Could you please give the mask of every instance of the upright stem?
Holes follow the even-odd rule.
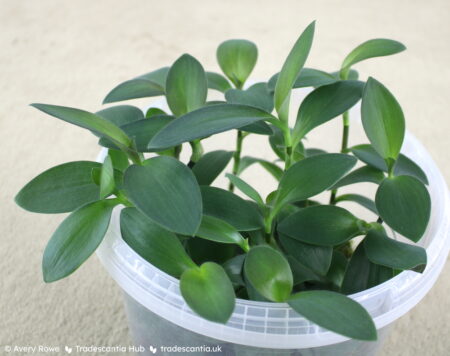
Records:
[[[203,148],[201,144],[200,140],[195,140],[190,142],[191,148],[192,148],[192,152],[190,160],[188,164],[188,167],[192,168],[198,161],[202,156],[203,154]]]
[[[242,131],[238,130],[237,132],[236,141],[236,149],[234,153],[233,158],[234,162],[233,163],[233,167],[232,171],[233,175],[237,175],[239,168],[241,159],[242,145],[244,137],[245,137]],[[232,193],[234,190],[234,185],[230,181],[229,185],[229,189]]]
[[[347,153],[348,149],[349,127],[350,129],[349,117],[349,113],[347,110],[343,115],[343,132],[341,148],[341,153]]]

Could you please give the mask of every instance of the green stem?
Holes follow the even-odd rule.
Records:
[[[192,148],[192,152],[191,156],[190,161],[188,164],[188,165],[191,169],[198,161],[202,156],[203,154],[203,148],[201,144],[200,140],[195,140],[190,142],[191,148]]]
[[[349,117],[349,113],[347,110],[343,115],[343,130],[341,148],[341,153],[347,153],[348,151],[349,127],[350,129]],[[336,203],[337,189],[332,189],[329,203],[334,205]]]
[[[236,149],[233,155],[233,161],[234,159],[232,171],[233,175],[237,175],[239,171],[239,169],[241,158],[242,146],[244,137],[245,137],[242,131],[238,130],[237,132],[236,141]],[[234,185],[230,181],[229,185],[229,189],[232,193],[234,190]]]

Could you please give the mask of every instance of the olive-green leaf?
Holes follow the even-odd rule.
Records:
[[[370,144],[362,144],[354,146],[350,149],[353,155],[355,155],[358,159],[367,164],[382,171],[387,172],[388,168],[386,163],[383,159],[375,150]],[[428,180],[426,175],[424,172],[416,163],[406,156],[402,154],[400,154],[395,164],[394,169],[394,175],[407,175],[412,176],[420,180],[423,184],[428,184]]]
[[[240,104],[252,106],[263,110],[269,113],[272,112],[274,106],[273,103],[273,98],[268,89],[266,83],[256,83],[249,88],[245,90],[235,89],[229,89],[225,94],[226,101],[233,104]]]
[[[284,234],[280,234],[279,236],[281,244],[286,252],[297,260],[303,265],[322,276],[326,275],[330,267],[332,257],[333,249],[331,246],[320,246],[304,243],[288,236]]]
[[[222,243],[232,244],[236,244],[240,246],[244,251],[248,251],[248,243],[236,229],[232,226],[223,220],[210,216],[204,215],[202,219],[201,224],[196,234],[196,236],[209,240]]]
[[[117,86],[109,92],[103,101],[103,104],[138,98],[149,97],[164,95],[165,91],[165,85],[166,77],[169,70],[167,66],[130,80],[125,81]]]
[[[342,292],[346,294],[353,294],[376,286],[388,280],[394,276],[394,272],[392,268],[374,264],[367,257],[363,243],[360,243],[354,252],[347,267],[341,289]]]
[[[112,194],[115,188],[114,170],[111,157],[108,155],[105,159],[102,166],[100,176],[100,193],[99,195],[100,199],[104,199],[111,194]]]
[[[369,182],[377,184],[381,183],[385,177],[383,171],[380,170],[371,166],[363,166],[351,172],[345,176],[334,185],[331,189],[336,189],[345,186],[358,183],[365,182]]]
[[[114,168],[122,172],[124,172],[129,165],[129,161],[127,156],[124,152],[113,149],[109,149],[107,154],[111,157],[112,163]]]
[[[400,152],[405,133],[405,119],[401,107],[389,90],[375,79],[370,77],[365,86],[362,99],[361,112],[362,123],[367,136],[373,147],[384,160],[396,160]]]
[[[194,235],[200,225],[202,214],[202,200],[200,190],[195,177],[189,168],[174,158],[165,156],[158,156],[150,159],[146,161],[144,166],[140,166],[132,165],[126,170],[124,178],[124,190],[129,200],[142,212],[155,222],[159,224],[170,231],[186,235]]]
[[[384,266],[402,270],[413,269],[420,272],[424,271],[427,261],[427,257],[426,250],[420,246],[416,246],[398,241],[388,237],[383,232],[375,230],[370,230],[364,240],[364,244],[365,252],[369,260],[373,263]]]
[[[306,158],[294,164],[286,171],[279,184],[279,191],[276,198],[276,206],[279,207],[283,204],[291,202],[304,200],[320,193],[329,188],[348,172],[356,163],[356,158],[343,154],[322,154]]]
[[[287,121],[289,110],[290,94],[295,82],[301,71],[307,59],[313,40],[315,26],[315,22],[312,22],[303,32],[297,40],[285,61],[281,70],[275,87],[274,96],[274,102],[275,108],[279,116],[282,121]]]
[[[311,68],[304,68],[300,72],[292,88],[318,87],[336,82],[338,79],[333,76],[333,75],[323,71]],[[271,77],[268,83],[268,87],[270,91],[274,91],[279,74],[279,72]]]
[[[256,290],[256,291],[269,300],[276,302],[282,302],[287,300],[292,290],[293,284],[293,276],[288,262],[282,254],[276,250],[268,246],[261,245],[251,248],[246,257],[244,267],[244,271],[245,277]]]
[[[135,149],[139,152],[154,152],[147,147],[150,141],[160,130],[171,122],[174,118],[173,116],[163,115],[158,115],[148,119],[144,119],[127,124],[121,127],[121,128],[128,136],[134,140],[134,145]],[[111,141],[105,138],[101,138],[99,141],[99,144],[105,147],[112,148],[116,147]]]
[[[156,150],[165,149],[189,141],[205,137],[232,129],[235,129],[262,120],[266,120],[274,117],[262,110],[249,106],[234,104],[219,104],[201,108],[180,117],[169,124],[156,134],[150,142],[148,148]]]
[[[168,105],[174,115],[178,117],[201,107],[205,104],[207,95],[207,80],[205,72],[201,64],[193,57],[185,53],[174,62],[168,73],[166,83],[166,97]]]
[[[138,108],[130,105],[118,105],[101,110],[95,113],[96,115],[100,116],[114,124],[119,127],[132,122],[144,119],[144,115],[142,111]]]
[[[401,234],[415,242],[419,241],[426,229],[430,217],[431,205],[430,196],[426,187],[416,178],[409,176],[399,176],[385,179],[378,188],[375,199],[376,205],[381,218],[393,229]]]
[[[219,265],[213,262],[206,262],[199,267],[186,270],[182,275],[180,279],[180,287],[181,293],[186,302],[192,310],[204,318],[211,321],[221,323],[226,323],[230,317],[235,307],[235,296],[232,284],[223,268]]]
[[[227,173],[226,176],[234,186],[239,189],[239,190],[257,203],[261,206],[265,205],[263,200],[259,193],[251,186],[243,180],[235,175]]]
[[[96,249],[102,240],[108,228],[113,207],[118,203],[114,200],[103,200],[85,205],[72,213],[61,223],[52,236],[44,251],[42,266],[43,271],[44,281],[48,283],[64,278],[73,272],[86,260],[87,260]]]
[[[247,156],[243,157],[242,157],[239,165],[238,174],[239,175],[245,170],[252,165],[256,163],[260,165],[268,172],[277,180],[279,181],[281,178],[283,174],[283,170],[279,166],[272,162],[265,160],[253,157]]]
[[[347,201],[354,202],[362,206],[371,211],[378,216],[378,212],[374,201],[364,196],[357,194],[345,194],[337,197],[336,197],[335,201],[336,203],[344,201]]]
[[[203,213],[223,220],[227,222],[239,231],[249,231],[259,229],[263,227],[263,222],[257,206],[226,190],[214,187],[205,186],[201,186],[201,191],[203,202]]]
[[[296,311],[307,319],[324,328],[329,330],[354,339],[372,341],[377,339],[377,331],[374,323],[368,312],[357,302],[339,293],[322,290],[308,291],[300,292],[294,295],[289,299],[288,304]]]
[[[217,49],[217,53],[216,53],[218,62],[223,72],[233,83],[237,88],[241,88],[249,76],[255,66],[258,55],[258,51],[256,45],[251,41],[240,39],[232,39],[221,43]]]
[[[298,110],[297,119],[294,129],[294,143],[302,138],[310,131],[316,127],[340,115],[348,110],[356,104],[361,98],[364,86],[364,82],[347,80],[337,82],[319,87],[311,92],[302,102]]]
[[[359,78],[359,74],[356,70],[352,69],[351,69],[347,72],[349,73],[343,73],[343,78],[341,78],[340,71],[337,71],[330,73],[332,76],[338,80],[343,79],[354,80],[358,80]]]
[[[348,76],[348,71],[352,65],[367,59],[371,58],[392,55],[403,51],[407,48],[400,42],[388,39],[371,39],[361,44],[354,49],[347,55],[342,64],[341,68],[341,77],[344,78]]]
[[[155,107],[151,107],[146,111],[145,118],[151,118],[155,116],[163,115],[167,115],[167,113],[163,110],[159,108]]]
[[[63,213],[72,211],[88,203],[98,200],[99,196],[99,187],[92,180],[92,169],[101,167],[101,163],[86,161],[75,161],[56,166],[40,174],[24,186],[15,198],[16,203],[24,209],[32,212],[43,213]]]
[[[242,275],[243,265],[245,260],[246,254],[240,254],[242,255],[237,255],[231,258],[225,262],[222,266],[226,272],[233,284],[240,286],[245,286],[245,283],[242,277]]]
[[[233,155],[233,151],[216,150],[218,151],[212,151],[205,154],[199,159],[192,169],[192,170],[198,181],[199,185],[210,185],[226,167],[231,159]]]
[[[92,113],[74,108],[43,104],[32,104],[30,105],[45,113],[80,127],[88,129],[101,136],[105,136],[117,143],[126,147],[130,147],[132,142],[130,138],[118,127],[107,119]]]
[[[163,228],[151,220],[135,208],[126,208],[121,211],[120,222],[121,233],[124,240],[136,253],[156,267],[178,279],[184,271],[188,269],[196,266],[195,264],[187,254],[177,236],[171,232]]]
[[[345,209],[331,205],[318,205],[305,208],[289,216],[278,225],[279,232],[302,242],[320,246],[336,246],[354,237],[360,233],[359,220],[353,215]]]
[[[208,84],[208,88],[220,91],[220,92],[224,93],[228,90],[231,89],[231,86],[227,79],[221,75],[217,73],[213,72],[206,72],[206,75]]]

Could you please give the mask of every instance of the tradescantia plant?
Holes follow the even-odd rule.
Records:
[[[297,312],[320,326],[349,337],[364,340],[376,340],[376,328],[365,308],[345,295],[364,290],[388,280],[403,270],[423,271],[427,261],[425,249],[393,239],[387,231],[395,231],[415,243],[420,240],[428,224],[431,203],[425,174],[412,160],[400,153],[405,133],[405,120],[400,106],[390,91],[376,79],[360,80],[353,66],[363,60],[397,53],[406,49],[401,43],[386,39],[375,39],[362,43],[345,58],[339,71],[334,73],[304,67],[312,44],[315,24],[311,23],[301,34],[279,72],[268,81],[244,86],[257,61],[257,47],[247,40],[229,40],[218,46],[217,59],[224,75],[206,71],[196,59],[185,53],[171,65],[121,83],[106,96],[104,104],[137,98],[164,96],[171,113],[152,107],[145,112],[130,105],[112,106],[94,113],[72,108],[42,104],[31,105],[47,114],[92,131],[108,153],[103,163],[81,161],[66,163],[49,169],[32,180],[17,195],[16,202],[26,210],[42,213],[70,213],[54,233],[44,252],[43,273],[45,282],[52,282],[70,275],[95,251],[107,231],[113,209],[121,205],[120,224],[123,240],[135,251],[154,266],[179,279],[181,292],[188,305],[197,313],[208,320],[225,323],[233,312],[236,297],[259,301],[286,302]],[[342,145],[338,154],[306,146],[305,138],[312,129],[342,115],[343,125]],[[272,192],[265,198],[239,175],[252,164],[259,164],[279,182]],[[253,134],[266,136],[269,145],[280,160],[272,161],[242,155],[245,137]],[[369,142],[348,148],[349,110],[360,101],[362,123]],[[204,153],[202,139],[229,130],[236,130],[235,151],[220,150]],[[295,88],[313,87],[299,107],[293,127],[288,124],[291,93]],[[368,181],[378,186],[375,198],[354,194],[339,194],[340,187]],[[339,205],[347,200],[358,204],[373,212],[373,221],[362,220]],[[212,186],[213,182],[232,160],[228,190]],[[224,93],[223,101],[206,101],[209,89]],[[192,152],[189,162],[180,161],[180,152],[187,149]],[[328,190],[329,200],[321,203],[313,197]]]

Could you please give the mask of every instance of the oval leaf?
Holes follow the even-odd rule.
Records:
[[[213,322],[226,323],[230,317],[234,309],[235,303],[235,296],[233,286],[226,273],[220,265],[212,262],[206,262],[199,267],[190,269],[184,272],[180,279],[180,289],[183,297],[191,309],[204,318]]]
[[[399,154],[403,141],[405,133],[405,122],[403,113],[399,104],[389,90],[376,80],[370,77],[365,86],[362,99],[361,112],[362,123],[367,136],[375,149],[382,158],[386,160],[396,160]]]
[[[308,291],[298,293],[294,295],[289,299],[288,304],[297,312],[309,320],[320,326],[329,330],[354,339],[372,341],[377,339],[377,331],[374,323],[368,312],[357,302],[341,294],[334,292],[322,290]]]
[[[356,159],[348,155],[342,154],[322,154],[306,158],[294,164],[286,171],[279,184],[279,191],[276,200],[276,206],[279,207],[284,204],[295,201],[301,201],[318,194],[329,188],[334,184],[352,168],[356,163]]]
[[[228,40],[220,44],[216,53],[218,62],[223,72],[233,83],[237,88],[241,88],[252,71],[256,63],[258,55],[258,51],[256,46],[254,43],[247,40],[237,39],[231,39],[233,40]]]
[[[103,200],[85,205],[71,214],[61,223],[52,236],[44,251],[42,267],[45,282],[49,283],[64,278],[76,270],[96,249],[102,240],[108,228],[113,207],[118,203],[114,200]]]
[[[198,184],[193,174],[190,169],[176,159],[169,157],[160,156],[147,160],[144,166],[131,166],[126,170],[124,178],[124,190],[128,198],[138,209],[155,222],[169,230],[178,233],[186,235],[194,235],[200,225],[202,214],[202,203],[200,191]]]
[[[333,75],[323,71],[311,68],[302,68],[292,88],[317,87],[318,87],[336,82],[338,80]],[[268,83],[268,87],[270,91],[274,91],[276,85],[276,81],[278,80],[279,73],[278,73],[271,77]]]
[[[248,106],[235,104],[219,104],[201,108],[182,116],[168,125],[154,136],[148,146],[150,149],[159,150],[178,145],[184,142],[206,137],[210,135],[241,127],[262,120],[272,119],[271,115],[259,109]]]
[[[178,117],[201,107],[205,104],[207,95],[207,80],[205,72],[201,64],[193,57],[187,54],[184,54],[174,62],[168,73],[166,83],[166,97],[169,107],[174,115]]]
[[[293,283],[293,276],[288,262],[284,256],[279,252],[268,246],[262,246],[252,247],[248,253],[245,260],[244,269],[245,277],[256,290],[260,294],[271,301],[280,302],[286,301],[292,291]]]
[[[342,114],[351,108],[361,99],[364,83],[359,81],[340,81],[320,87],[311,92],[301,103],[297,116],[297,120],[294,129],[295,142],[301,139],[310,131],[314,128]]]
[[[203,202],[203,214],[215,217],[225,221],[234,227],[239,231],[249,231],[259,229],[263,227],[263,223],[262,218],[256,206],[248,202],[236,195],[228,191],[214,187],[202,186],[201,191]]]
[[[422,272],[425,268],[427,261],[427,257],[426,250],[422,247],[400,242],[388,237],[382,231],[371,230],[364,240],[364,244],[365,252],[369,260],[373,263],[395,269],[405,270],[412,269]]]
[[[198,181],[199,185],[210,185],[225,168],[227,166],[233,155],[231,151],[218,150],[204,154],[200,159],[194,166],[192,170]]]
[[[313,39],[315,27],[315,22],[312,22],[303,32],[297,40],[285,61],[281,70],[275,87],[274,96],[274,102],[275,108],[279,116],[282,121],[287,121],[289,113],[289,106],[291,90],[304,65],[309,54]]]
[[[108,154],[105,159],[102,166],[100,176],[100,199],[103,199],[112,194],[115,188],[114,171],[111,158]]]
[[[261,206],[265,205],[263,200],[260,195],[256,190],[243,180],[240,178],[234,175],[230,174],[226,174],[226,176],[234,186],[236,186],[239,190],[257,203]]]
[[[248,243],[236,229],[232,226],[226,222],[222,220],[208,215],[204,215],[200,226],[196,234],[196,236],[209,240],[222,243],[227,243],[236,244],[240,246],[244,251],[248,251]]]
[[[227,79],[225,78],[221,75],[217,73],[211,72],[206,72],[206,75],[208,84],[208,88],[220,91],[220,92],[224,93],[228,90],[231,89],[231,86]]]
[[[273,111],[273,98],[268,89],[266,83],[258,83],[253,85],[249,88],[247,90],[231,89],[226,92],[225,95],[227,102],[234,104],[240,104],[252,106],[260,109],[265,111],[269,113]]]
[[[24,209],[32,212],[43,213],[63,213],[72,211],[88,203],[98,200],[99,196],[99,187],[92,181],[92,169],[101,169],[101,164],[97,162],[81,161],[67,163],[51,168],[37,176],[22,188],[15,198],[16,203]]]
[[[283,220],[278,226],[279,232],[297,240],[307,243],[320,246],[336,246],[354,237],[360,233],[359,220],[345,209],[336,206],[328,205],[319,205],[302,209]]]
[[[351,51],[344,60],[342,66],[341,72],[341,76],[345,79],[348,75],[348,71],[351,66],[366,59],[377,57],[386,56],[398,53],[403,51],[407,48],[400,42],[388,39],[373,39],[365,42],[361,44]]]
[[[349,201],[354,202],[362,206],[371,211],[378,216],[378,212],[374,201],[364,196],[356,194],[345,194],[340,196],[339,196],[335,199],[336,203],[343,201]]]
[[[100,111],[96,112],[96,115],[100,116],[111,122],[117,126],[122,126],[129,123],[144,119],[144,115],[142,111],[138,108],[133,106],[127,105],[118,105],[120,106],[115,106],[104,109]]]
[[[369,182],[377,184],[381,183],[385,177],[383,171],[370,166],[363,166],[351,172],[336,183],[331,189],[336,189],[345,186],[357,183],[365,182]]]
[[[156,267],[178,279],[184,271],[197,266],[195,264],[187,254],[177,236],[159,226],[135,208],[126,208],[121,211],[120,222],[121,233],[124,240],[136,253]]]
[[[429,193],[425,186],[418,179],[408,176],[400,176],[391,178],[384,180],[377,190],[375,201],[380,216],[391,228],[415,242],[419,241],[424,233],[429,221],[431,208],[431,202]]]

